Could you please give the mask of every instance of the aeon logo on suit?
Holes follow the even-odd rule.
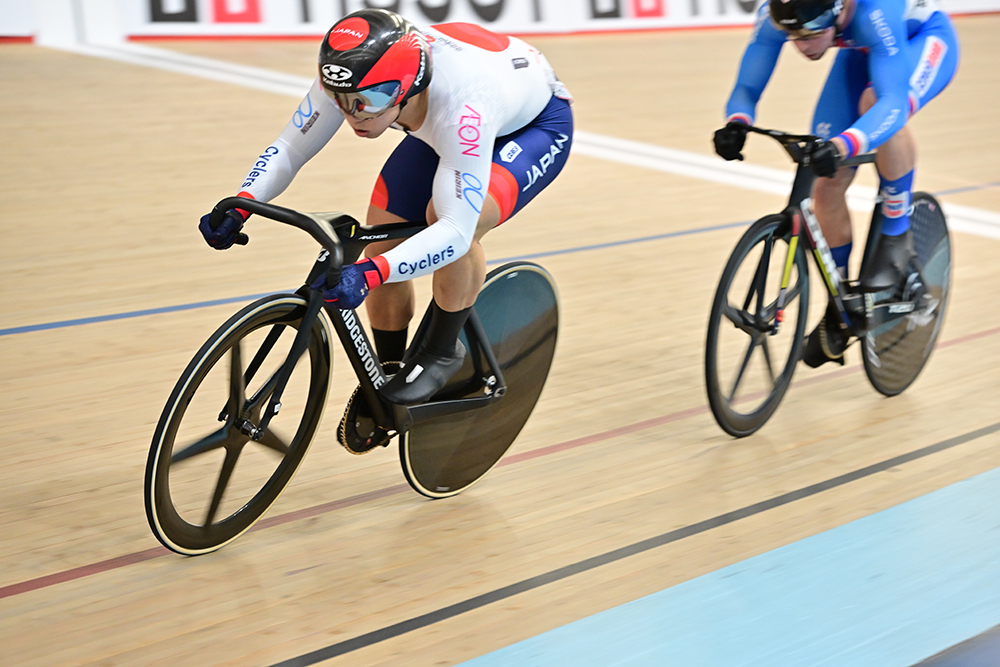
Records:
[[[260,0],[211,0],[212,15],[210,20],[215,23],[261,23]],[[149,0],[150,16],[152,22],[199,22],[197,0]]]

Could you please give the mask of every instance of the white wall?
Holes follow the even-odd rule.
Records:
[[[31,2],[23,0],[0,0],[0,36],[21,37],[26,37],[34,35],[36,31],[36,26],[32,12]]]
[[[40,43],[59,43],[67,40],[112,44],[126,36],[302,35],[320,35],[343,14],[363,7],[365,0],[0,0],[0,35],[21,36],[35,35]],[[370,4],[395,9],[421,25],[450,21],[475,22],[505,33],[548,33],[743,24],[749,23],[757,0],[369,0]],[[1000,0],[939,0],[945,9],[953,13],[1000,12]]]

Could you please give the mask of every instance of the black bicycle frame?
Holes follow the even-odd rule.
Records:
[[[360,384],[360,388],[372,410],[375,422],[386,431],[404,431],[414,424],[432,418],[477,409],[502,398],[506,392],[506,382],[474,308],[470,312],[465,328],[476,373],[487,382],[486,393],[482,397],[440,401],[414,406],[388,404],[377,391],[387,381],[374,347],[354,310],[343,310],[324,305],[321,290],[312,287],[325,272],[327,285],[338,284],[342,265],[355,262],[369,243],[407,239],[428,227],[425,222],[402,222],[373,226],[362,225],[351,216],[341,213],[306,214],[245,198],[230,197],[218,203],[212,214],[217,223],[227,209],[238,208],[303,229],[324,248],[298,293],[308,298],[308,304],[287,358],[269,383],[274,388],[258,427],[248,427],[247,434],[256,440],[262,436],[270,420],[280,407],[281,395],[296,363],[305,351],[312,328],[321,307],[325,307]],[[243,383],[248,383],[277,339],[280,328],[276,327],[266,339],[247,368]],[[425,318],[414,337],[417,342],[425,334],[429,319]],[[482,353],[488,369],[483,367],[476,349]]]
[[[837,272],[831,252],[812,209],[811,197],[816,178],[809,165],[812,149],[821,139],[811,135],[794,135],[772,130],[749,127],[750,131],[767,135],[778,141],[797,165],[796,171],[788,204],[783,213],[794,235],[804,237],[814,257],[830,296],[845,326],[851,331],[854,327],[850,313],[844,302],[843,282]],[[865,246],[864,263],[869,260],[882,224],[881,209],[876,205]],[[875,161],[875,153],[869,153],[840,161],[840,167],[852,167]]]

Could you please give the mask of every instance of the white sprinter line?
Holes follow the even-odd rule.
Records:
[[[720,158],[577,130],[574,137],[573,151],[586,156],[686,177],[784,196],[790,191],[793,172],[742,163],[724,161]],[[111,45],[69,44],[56,47],[67,51],[165,70],[301,99],[313,82],[309,78],[129,43]],[[988,238],[1000,240],[1000,213],[942,202],[950,230]],[[850,209],[867,214],[872,210],[876,195],[874,187],[852,186],[848,193],[848,204]]]

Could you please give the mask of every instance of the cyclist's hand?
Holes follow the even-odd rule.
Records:
[[[741,152],[745,142],[748,130],[746,125],[740,122],[734,121],[730,121],[725,127],[715,131],[713,139],[716,153],[727,161],[736,160],[743,160],[744,158]]]
[[[226,250],[236,243],[244,246],[248,241],[248,236],[240,233],[245,220],[242,215],[234,209],[227,211],[220,224],[213,230],[209,224],[210,213],[202,216],[199,225],[199,229],[209,245],[218,250]]]
[[[339,284],[332,288],[326,288],[326,274],[322,274],[311,286],[316,289],[323,289],[324,301],[329,305],[342,309],[355,309],[359,307],[371,289],[383,283],[384,278],[376,263],[370,259],[363,259],[353,264],[343,267]]]
[[[809,165],[814,174],[819,177],[833,177],[839,168],[842,158],[839,150],[835,144],[831,141],[825,141],[818,144],[810,155],[810,160]]]

